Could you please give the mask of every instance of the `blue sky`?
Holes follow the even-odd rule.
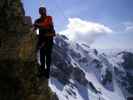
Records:
[[[44,0],[45,4],[44,4],[48,10],[48,14],[53,16],[55,28],[57,32],[62,32],[67,35],[74,34],[72,33],[68,33],[68,34],[65,32],[75,32],[75,35],[72,35],[74,36],[76,41],[81,40],[85,40],[87,41],[82,41],[90,44],[92,47],[97,48],[104,48],[102,49],[109,48],[123,48],[121,49],[133,48],[131,44],[132,42],[133,44],[133,12],[132,14],[133,8],[133,0]],[[39,17],[38,13],[38,9],[40,5],[40,4],[39,0],[22,0],[23,3],[26,11],[26,15],[28,15],[32,17],[33,21],[38,17]],[[79,28],[80,30],[80,27],[75,27],[75,24],[81,24],[82,26],[89,27],[89,29],[83,28],[81,28],[82,31],[76,29]],[[74,26],[76,31],[74,31],[68,26]],[[82,39],[81,39],[76,35],[82,36],[82,34],[84,34]],[[108,29],[110,29],[112,32],[109,33]],[[91,42],[89,41],[88,40],[93,40]],[[83,37],[88,37],[88,39]],[[102,30],[102,32],[100,31],[98,30]],[[83,33],[86,32],[86,34]],[[103,34],[106,33],[108,34]]]

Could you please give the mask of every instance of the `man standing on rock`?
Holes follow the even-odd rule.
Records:
[[[40,59],[41,65],[39,69],[39,77],[46,76],[44,77],[49,78],[50,70],[51,60],[51,56],[53,44],[53,37],[55,36],[55,32],[53,24],[52,18],[51,16],[47,16],[47,12],[45,7],[40,7],[39,10],[40,18],[37,19],[34,24],[34,30],[39,29],[39,33],[37,46],[37,50],[40,50]],[[46,63],[46,68],[45,66]]]

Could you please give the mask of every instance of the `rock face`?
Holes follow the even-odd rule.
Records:
[[[56,95],[55,94],[52,98],[52,92],[51,92],[49,87],[48,86],[48,81],[43,79],[42,80],[38,79],[36,75],[38,66],[36,62],[35,52],[36,38],[35,34],[30,31],[30,28],[32,24],[31,19],[30,17],[26,17],[24,11],[23,6],[20,0],[1,0],[0,7],[0,100],[55,100]]]
[[[123,87],[123,91],[126,97],[130,99],[131,98],[133,97],[133,66],[132,68],[133,64],[133,53],[127,52],[121,52],[116,56],[121,56],[123,60],[124,61],[118,64],[123,68],[124,71],[120,70],[117,68],[115,70],[116,73],[118,73],[117,78],[118,79],[120,80],[118,81],[121,85]]]
[[[30,49],[31,52],[27,52],[32,54],[27,55],[27,57],[34,54],[33,51],[33,45],[34,41],[33,34],[29,31],[29,27],[30,28],[28,24],[26,26],[24,20],[26,19],[24,14],[25,14],[22,3],[21,4],[20,0],[2,0],[2,2],[0,6],[0,28],[1,26],[0,33],[0,42],[1,40],[0,54],[1,58],[0,59],[5,59],[9,58],[14,59],[18,59],[18,55],[19,56],[22,54],[17,54],[22,52],[22,48],[18,46],[21,46],[23,40],[23,43],[27,43],[29,44],[25,44],[24,48],[27,45],[31,47],[27,48],[25,48],[25,52],[28,49]],[[28,39],[26,38],[27,36],[28,38]]]
[[[98,90],[94,87],[92,83],[87,80],[85,75],[84,71],[82,71],[80,67],[75,62],[75,65],[72,61],[72,58],[70,57],[76,58],[74,59],[78,58],[80,59],[81,55],[73,50],[73,49],[70,48],[70,44],[67,42],[65,42],[69,40],[63,35],[58,35],[58,33],[55,39],[55,42],[53,50],[52,61],[53,66],[51,68],[51,76],[55,78],[61,83],[65,86],[69,84],[70,84],[75,87],[77,85],[75,85],[72,83],[71,83],[70,79],[75,80],[73,81],[77,82],[85,88],[90,87],[93,92],[97,93]],[[71,93],[72,91],[72,94],[76,94],[75,93],[72,88],[72,90],[71,91],[67,91],[70,95]],[[78,59],[76,60],[80,61]],[[77,46],[78,48],[78,45]]]

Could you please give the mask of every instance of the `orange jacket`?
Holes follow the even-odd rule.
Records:
[[[48,30],[54,30],[54,28],[52,18],[51,16],[47,16],[43,19],[38,19],[35,23],[35,25],[38,24],[38,28],[41,27]],[[45,33],[45,36],[55,36],[55,31],[51,32],[49,32]]]
[[[52,17],[51,16],[47,16],[40,24],[40,26],[45,28],[48,29],[49,29],[51,25],[53,25]]]

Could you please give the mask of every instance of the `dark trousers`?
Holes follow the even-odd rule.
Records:
[[[53,44],[53,37],[49,37],[51,38],[45,38],[43,42],[39,44],[41,45],[40,50],[40,60],[41,64],[40,68],[39,72],[40,70],[40,73],[44,73],[42,74],[47,75],[45,76],[49,78],[50,71],[51,59],[52,50]],[[46,68],[45,66],[46,64]]]

